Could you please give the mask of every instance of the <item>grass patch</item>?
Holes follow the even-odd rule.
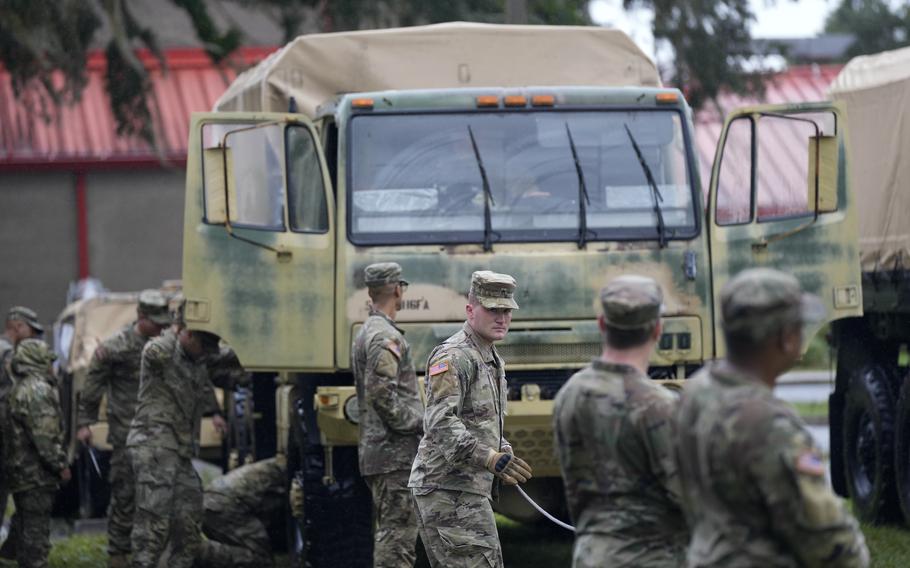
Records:
[[[793,402],[791,404],[796,410],[799,415],[805,420],[815,422],[827,422],[828,416],[828,401],[816,401],[814,402]]]
[[[871,556],[871,568],[904,568],[910,564],[910,535],[906,527],[882,526],[875,526],[863,524],[862,528]]]

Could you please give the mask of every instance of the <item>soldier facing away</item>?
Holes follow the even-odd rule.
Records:
[[[418,382],[404,332],[394,324],[408,282],[401,279],[401,267],[395,262],[368,265],[364,271],[364,278],[372,303],[370,314],[354,341],[352,349],[352,366],[359,404],[359,469],[372,493],[374,526],[374,566],[394,568],[413,566],[416,557],[415,546],[418,530],[417,515],[407,483],[423,430],[423,406],[418,389]]]
[[[510,484],[525,483],[531,476],[531,466],[513,454],[512,448],[502,434],[507,393],[503,361],[492,344],[507,336],[513,309],[519,308],[513,296],[517,284],[512,276],[479,270],[473,274],[466,312],[467,320],[462,329],[433,350],[427,363],[426,380],[427,407],[424,419],[424,431],[413,466],[409,482],[418,509],[421,537],[432,566],[449,568],[503,566],[502,552],[491,505],[494,479]]]
[[[10,365],[15,346],[25,339],[42,337],[44,329],[38,320],[37,314],[29,308],[21,306],[14,306],[8,311],[5,323],[4,335],[0,337],[0,455],[3,455],[3,440],[9,438],[9,434],[4,430],[8,421],[8,398],[13,385],[10,369]],[[14,513],[10,523],[10,530],[5,541],[0,549],[0,557],[11,559],[16,558],[16,518]],[[9,490],[5,471],[6,467],[5,460],[0,460],[0,523],[1,525],[7,506]]]
[[[274,516],[285,511],[287,500],[287,469],[284,455],[256,462],[240,467],[213,481],[204,493],[204,511],[202,530],[207,538],[201,545],[196,564],[197,568],[271,568],[274,564],[267,525]]]
[[[735,276],[721,291],[722,325],[727,348],[726,358],[701,370],[684,390],[676,424],[678,442],[677,455],[685,498],[684,503],[693,533],[688,553],[688,567],[867,567],[869,553],[857,523],[827,485],[821,453],[802,420],[789,405],[774,396],[772,390],[779,375],[791,367],[802,354],[803,327],[823,320],[825,310],[818,298],[803,293],[795,277],[770,269],[750,269]]]
[[[68,482],[71,476],[63,443],[60,405],[55,381],[52,374],[51,365],[55,357],[44,342],[37,339],[30,338],[18,342],[10,364],[14,384],[9,396],[9,416],[3,456],[8,468],[9,485],[16,507],[16,555],[19,566],[25,568],[46,567],[50,546],[49,532],[52,507],[60,480]]]
[[[660,287],[652,279],[629,275],[616,278],[600,291],[602,310],[597,322],[605,340],[601,356],[571,378],[560,390],[555,400],[554,429],[569,510],[577,528],[572,560],[575,568],[614,566],[678,567],[684,562],[688,533],[680,503],[680,487],[671,443],[676,397],[669,390],[651,381],[647,374],[650,356],[661,333],[660,314],[662,295]]]
[[[187,329],[181,320],[175,329],[170,329],[148,342],[142,354],[138,403],[127,439],[131,474],[135,479],[135,512],[131,536],[132,564],[135,568],[155,568],[169,541],[171,546],[169,567],[192,567],[201,539],[199,527],[203,511],[203,494],[200,480],[192,465],[195,438],[203,413],[218,406],[207,368],[207,356],[219,353],[219,339],[215,334]],[[223,419],[216,415],[213,420],[216,427],[223,434],[225,426]]]
[[[111,501],[108,522],[108,542],[109,564],[112,568],[127,567],[134,510],[135,488],[129,466],[126,445],[130,424],[135,414],[140,380],[140,366],[143,349],[150,338],[157,337],[171,322],[167,298],[158,290],[144,290],[139,296],[136,320],[105,340],[95,351],[89,368],[85,385],[80,397],[77,419],[77,439],[84,444],[90,444],[92,435],[90,426],[97,421],[102,396],[107,395],[108,442],[112,447],[110,466]]]

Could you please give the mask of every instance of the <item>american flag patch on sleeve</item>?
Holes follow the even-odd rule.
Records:
[[[815,453],[811,451],[805,451],[796,459],[796,470],[801,473],[814,476],[823,476],[825,472],[825,468],[823,463]]]
[[[447,361],[442,361],[430,367],[429,372],[429,376],[434,376],[445,372],[449,370],[449,366]]]

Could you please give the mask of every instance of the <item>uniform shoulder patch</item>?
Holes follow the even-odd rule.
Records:
[[[448,361],[441,361],[430,367],[429,374],[431,377],[449,371],[450,366]]]
[[[815,476],[824,476],[825,472],[825,468],[823,463],[813,450],[805,450],[797,457],[795,467],[798,472],[808,475]]]
[[[399,359],[401,358],[401,349],[398,343],[391,339],[385,340],[384,347],[391,352]]]

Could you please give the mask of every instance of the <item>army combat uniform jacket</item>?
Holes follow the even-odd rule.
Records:
[[[692,567],[730,567],[762,566],[771,568],[810,567],[862,567],[868,565],[868,551],[857,523],[829,488],[820,452],[802,421],[788,405],[773,396],[772,389],[722,361],[702,370],[684,391],[677,422],[678,458],[686,508],[693,531],[687,563]]]
[[[360,413],[359,463],[361,474],[365,476],[411,469],[423,429],[423,404],[420,398],[417,378],[411,358],[409,346],[403,337],[403,333],[384,313],[373,310],[355,339],[352,350],[352,366],[355,379]]]
[[[419,490],[444,489],[491,497],[494,475],[484,467],[490,450],[498,451],[509,444],[502,435],[507,391],[503,360],[492,345],[485,345],[466,322],[463,329],[435,348],[428,359],[426,386],[427,404],[424,422],[425,434],[420,443],[408,486]]]
[[[680,487],[672,446],[672,419],[676,404],[676,396],[631,366],[607,363],[598,359],[574,375],[562,388],[555,399],[554,428],[569,510],[577,529],[573,566],[602,566],[608,558],[611,566],[659,566],[676,567],[683,564],[689,535],[680,505]]]
[[[99,408],[103,394],[107,396],[108,443],[115,448],[125,447],[132,419],[135,413],[140,380],[140,367],[143,349],[149,339],[136,332],[134,324],[129,324],[103,342],[95,351],[87,375],[86,382],[80,397],[79,410],[77,422],[78,427],[91,425],[98,421]]]

